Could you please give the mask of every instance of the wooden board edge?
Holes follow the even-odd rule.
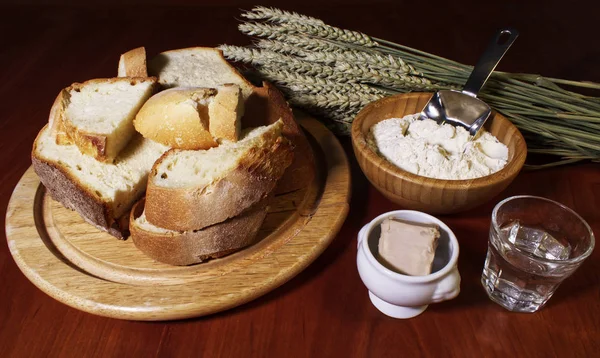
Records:
[[[227,304],[220,303],[218,307],[208,305],[201,308],[194,308],[192,312],[178,309],[174,310],[167,310],[160,308],[124,307],[100,303],[80,297],[71,297],[70,293],[60,289],[44,279],[23,260],[17,247],[10,241],[13,235],[12,228],[9,223],[17,208],[14,202],[16,198],[15,194],[20,189],[19,185],[24,184],[20,182],[14,190],[8,205],[6,234],[10,251],[17,265],[27,278],[38,288],[55,299],[72,307],[91,313],[103,316],[121,319],[146,320],[168,320],[195,317],[220,312],[235,307],[253,300],[275,289],[291,279],[314,261],[329,245],[342,226],[349,211],[350,192],[351,186],[349,165],[343,149],[335,137],[331,134],[333,146],[337,147],[338,153],[342,153],[344,162],[345,190],[346,196],[342,203],[336,203],[339,208],[338,215],[335,219],[329,234],[322,238],[322,244],[316,246],[297,264],[284,270],[280,270],[278,275],[274,277],[267,283],[262,285],[259,289],[239,295],[239,300],[230,300]],[[44,264],[48,265],[67,265],[58,257],[52,255],[54,259]],[[33,221],[33,203],[30,199],[29,217]],[[104,280],[102,284],[113,285],[120,285]],[[266,255],[267,259],[273,260],[276,255]],[[320,212],[318,207],[313,216]],[[36,183],[35,187],[39,186],[39,179]],[[29,168],[26,174],[33,169]],[[190,306],[186,304],[182,306]]]

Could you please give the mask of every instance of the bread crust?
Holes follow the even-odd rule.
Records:
[[[294,118],[292,110],[282,94],[275,86],[270,83],[265,81],[262,87],[255,87],[253,93],[246,102],[245,116],[241,119],[243,128],[254,127],[271,124],[281,119],[284,124],[283,133],[292,143],[294,147],[294,159],[277,186],[274,193],[286,193],[306,187],[312,181],[315,171],[315,162],[312,149],[302,130]]]
[[[209,131],[216,139],[223,139],[234,142],[238,141],[240,136],[241,126],[240,120],[244,111],[244,102],[239,85],[229,84],[225,84],[217,88],[217,92],[208,108],[209,116]]]
[[[134,205],[130,217],[131,238],[138,249],[155,260],[168,264],[181,266],[195,264],[213,258],[221,257],[234,252],[255,243],[258,232],[267,214],[267,198],[239,215],[223,222],[200,230],[180,231],[165,233],[159,233],[147,230],[137,225],[135,220],[141,215],[144,209],[144,198]]]
[[[107,135],[87,132],[74,125],[64,114],[63,116],[62,125],[67,136],[79,148],[82,153],[93,157],[97,160],[105,162],[112,161],[118,154],[107,151],[107,149],[113,147],[112,143],[107,142],[110,140],[121,140],[123,139],[111,138]],[[70,86],[66,88],[66,92],[79,91],[85,86],[96,83],[102,84],[107,83],[112,83],[124,81],[130,81],[132,85],[148,81],[152,82],[152,92],[157,88],[157,79],[154,77],[122,77],[120,78],[94,79],[81,83],[74,83]],[[120,146],[123,148],[127,145]]]
[[[56,144],[62,145],[73,144],[66,132],[64,125],[64,117],[65,109],[68,104],[70,96],[67,89],[62,89],[57,96],[51,108],[48,121],[51,131],[54,135],[56,139]]]
[[[218,145],[209,130],[209,113],[208,108],[196,102],[213,97],[217,94],[217,90],[209,88],[186,88],[181,87],[164,90],[154,95],[144,104],[134,119],[134,128],[145,137],[173,148],[193,150],[200,149],[207,149]]]
[[[108,161],[109,157],[106,151],[108,137],[105,135],[100,135],[80,130],[77,126],[73,125],[71,121],[66,120],[62,122],[64,130],[68,137],[79,149],[82,153],[91,156],[100,161]]]
[[[120,220],[112,215],[112,211],[108,204],[102,200],[99,196],[94,193],[87,190],[85,186],[61,167],[55,163],[46,160],[38,156],[37,151],[37,141],[44,129],[42,129],[39,133],[33,146],[32,155],[31,153],[33,167],[41,182],[46,188],[53,199],[60,202],[64,207],[78,212],[80,216],[89,223],[117,238],[121,239],[125,239],[129,234],[127,225],[129,222]]]
[[[145,47],[139,47],[131,50],[125,53],[120,56],[118,71],[118,77],[148,77],[146,59],[146,54]]]
[[[179,231],[196,230],[224,221],[239,214],[249,207],[265,198],[275,187],[277,183],[293,159],[293,146],[285,137],[280,137],[268,148],[252,148],[248,154],[240,162],[238,166],[223,178],[207,186],[199,187],[190,187],[170,188],[158,186],[153,179],[158,174],[156,168],[161,162],[173,149],[164,154],[155,164],[149,177],[145,204],[147,220],[154,225],[162,228]]]

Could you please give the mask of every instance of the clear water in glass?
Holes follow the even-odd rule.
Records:
[[[534,312],[544,305],[553,294],[560,283],[564,278],[565,270],[557,270],[557,263],[541,262],[535,258],[546,258],[556,260],[563,260],[568,259],[571,246],[562,244],[550,234],[541,229],[524,226],[514,222],[502,228],[498,234],[491,230],[487,256],[482,277],[482,283],[488,292],[491,299],[512,311],[529,312]],[[507,241],[523,251],[518,251],[506,245]]]
[[[490,299],[511,311],[524,312],[534,312],[546,304],[563,280],[570,276],[591,253],[594,247],[594,236],[588,224],[578,215],[564,205],[545,198],[530,196],[515,196],[504,200],[496,205],[492,214],[487,256],[482,274],[481,281]]]

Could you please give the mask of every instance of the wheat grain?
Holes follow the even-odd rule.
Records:
[[[386,93],[363,84],[351,83],[338,83],[318,84],[296,83],[292,83],[285,85],[291,90],[299,93],[316,94],[330,92],[344,92],[351,91],[355,94],[381,95],[385,95]]]
[[[376,53],[369,53],[364,51],[346,50],[335,45],[328,48],[331,51],[322,51],[322,45],[324,41],[320,41],[313,39],[304,42],[305,48],[299,47],[295,43],[286,41],[263,40],[258,41],[257,46],[260,48],[275,52],[292,55],[300,56],[303,60],[311,62],[317,62],[327,64],[335,64],[336,62],[355,63],[363,64],[384,69],[393,69],[408,74],[422,76],[423,74],[417,71],[400,58],[390,55],[384,55]],[[300,39],[302,37],[294,37]]]
[[[304,57],[308,54],[307,50],[289,43],[287,42],[268,40],[263,39],[256,43],[257,47],[262,49],[284,54],[293,55]]]
[[[261,50],[243,47],[227,45],[222,45],[217,48],[222,50],[225,57],[231,60],[251,64],[258,68],[260,73],[261,66],[270,68],[277,62],[277,68],[310,76],[315,76],[321,78],[328,78],[333,81],[346,82],[357,82],[355,78],[349,77],[329,66],[306,62],[294,57],[267,50]]]
[[[364,82],[389,86],[401,86],[413,89],[433,89],[442,88],[444,85],[436,84],[426,78],[416,76],[408,75],[398,71],[387,69],[369,67],[362,64],[352,64],[344,62],[336,63],[335,70],[348,74],[358,79],[359,81]]]
[[[256,66],[267,65],[271,65],[274,63],[279,63],[286,67],[294,69],[301,72],[307,72],[314,73],[313,69],[317,67],[324,71],[328,70],[327,74],[333,73],[334,69],[323,66],[313,66],[313,64],[301,61],[297,58],[281,54],[276,52],[236,46],[226,45],[222,45],[217,48],[223,51],[224,56],[232,60],[252,64]]]
[[[247,34],[263,38],[258,43],[264,43],[266,48],[275,47],[277,43],[283,43],[293,45],[306,50],[325,51],[338,51],[349,48],[347,44],[337,42],[296,35],[284,32],[272,26],[260,24],[245,23],[238,26]],[[276,44],[268,44],[269,40]]]
[[[361,46],[372,47],[377,46],[377,43],[368,36],[359,32],[341,29],[327,25],[319,26],[321,25],[294,23],[286,23],[275,25],[260,23],[255,23],[246,22],[239,25],[238,28],[241,32],[251,36],[255,36],[263,38],[276,39],[282,34],[303,34],[328,40],[339,41],[350,44]]]
[[[350,76],[337,72],[332,68],[328,66],[321,66],[313,64],[303,65],[302,68],[295,67],[284,64],[281,64],[275,69],[269,66],[260,66],[256,67],[257,72],[261,75],[266,77],[269,76],[275,72],[286,72],[300,76],[311,77],[317,79],[324,79],[342,84],[345,83],[359,83],[356,79]],[[307,68],[303,66],[309,66]]]
[[[330,77],[320,78],[301,74],[285,70],[270,70],[264,69],[259,72],[269,80],[285,86],[292,91],[312,94],[316,94],[322,92],[343,92],[348,91],[356,93],[383,95],[388,94],[384,91],[364,84],[343,82],[336,81]]]
[[[331,26],[316,18],[292,12],[288,12],[279,9],[257,6],[250,11],[241,15],[249,20],[266,20],[282,24],[284,24],[284,27],[293,29],[293,32],[307,33],[321,37],[367,46],[375,46],[378,44],[367,35],[360,32],[343,29]]]
[[[255,6],[252,10],[246,12],[241,15],[243,17],[252,20],[266,20],[279,23],[286,22],[294,22],[305,23],[315,25],[326,25],[322,20],[312,17],[304,15],[299,14],[295,12],[290,12],[274,8],[270,8],[262,6]]]
[[[296,23],[284,23],[279,26],[286,32],[293,33],[304,34],[330,40],[339,41],[360,46],[373,47],[379,45],[370,37],[360,32],[343,29],[327,25],[319,25]]]
[[[285,29],[283,27],[260,23],[251,23],[245,22],[238,25],[238,29],[243,33],[251,36],[255,36],[263,38],[274,39],[282,38],[288,31]]]
[[[349,48],[347,47],[348,46],[338,42],[319,39],[308,37],[301,36],[290,34],[282,34],[276,38],[279,41],[294,45],[298,47],[302,48],[306,50],[317,51],[338,51]]]
[[[304,54],[304,60],[315,62],[331,63],[340,62],[352,64],[362,64],[376,67],[384,69],[390,68],[406,74],[423,75],[407,64],[400,58],[389,55],[373,54],[362,51],[358,51],[346,50],[347,51],[327,52],[310,52]]]
[[[361,94],[332,92],[325,92],[327,93],[311,94],[299,94],[290,98],[290,101],[294,104],[305,106],[314,106],[324,108],[334,108],[347,109],[354,108],[358,109],[373,101],[383,98],[385,95],[369,94]]]

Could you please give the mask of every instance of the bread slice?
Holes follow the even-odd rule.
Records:
[[[247,99],[252,93],[253,89],[253,85],[244,78],[224,57],[222,51],[216,48],[196,47],[191,48],[180,49],[163,52],[151,59],[148,64],[148,70],[151,75],[158,77],[159,83],[163,86],[168,88],[175,87],[206,87],[213,88],[225,84],[237,84],[240,88],[244,99]]]
[[[135,129],[145,137],[174,148],[185,149],[207,149],[218,145],[209,131],[208,106],[217,91],[209,88],[172,88],[158,93],[151,97],[142,107],[136,116],[134,123]]]
[[[134,207],[131,212],[129,225],[133,242],[138,249],[155,260],[172,265],[189,265],[199,263],[212,258],[222,257],[255,243],[258,232],[267,214],[267,198],[239,215],[223,222],[200,230],[180,231],[167,230],[153,225],[147,220],[144,211],[144,200],[140,200]]]
[[[119,60],[118,71],[118,77],[147,77],[146,52],[144,47],[138,47],[127,52],[121,55]]]
[[[119,222],[119,218],[128,213],[133,204],[143,195],[146,187],[148,175],[154,162],[169,148],[136,134],[129,144],[115,160],[114,163],[103,163],[81,153],[75,145],[57,145],[55,137],[47,124],[39,133],[33,145],[32,158],[34,170],[52,197],[68,208],[77,211],[86,221],[118,238],[127,238],[127,227]]]
[[[209,132],[218,140],[226,140],[235,142],[239,140],[241,129],[241,118],[244,113],[244,101],[242,97],[240,86],[233,84],[225,84],[217,88],[217,93],[211,102],[208,107],[209,125]]]
[[[156,78],[125,78],[96,79],[81,83],[75,83],[68,88],[68,103],[65,109],[62,122],[65,132],[83,153],[91,156],[100,161],[112,161],[127,144],[134,134],[133,119],[139,109],[155,90]]]
[[[147,220],[156,226],[172,230],[181,231],[200,229],[226,220],[239,214],[268,195],[274,188],[277,182],[291,163],[293,156],[293,148],[289,141],[281,135],[283,123],[279,121],[271,125],[253,129],[236,143],[226,142],[217,147],[204,151],[189,151],[173,149],[164,154],[154,165],[148,181],[145,209]]]
[[[255,87],[253,94],[245,103],[245,113],[242,119],[242,128],[254,127],[272,124],[278,120],[282,120],[284,124],[283,135],[292,142],[294,149],[294,160],[281,179],[276,189],[276,193],[287,193],[307,187],[314,177],[315,169],[315,160],[313,154],[313,150],[300,126],[296,121],[289,105],[280,91],[273,85],[268,82],[263,82],[262,87]]]
[[[192,150],[197,149],[207,149],[218,145],[218,141],[224,140],[237,141],[239,137],[241,128],[240,119],[243,113],[244,105],[238,85],[223,85],[216,88],[178,87],[165,90],[151,97],[142,107],[136,116],[134,123],[134,128],[145,137],[175,148]]]
[[[64,124],[65,109],[69,103],[70,97],[69,91],[66,89],[62,89],[57,96],[51,108],[49,118],[49,123],[50,129],[56,139],[56,143],[61,145],[68,144],[72,144],[72,142],[67,134],[65,129]]]

